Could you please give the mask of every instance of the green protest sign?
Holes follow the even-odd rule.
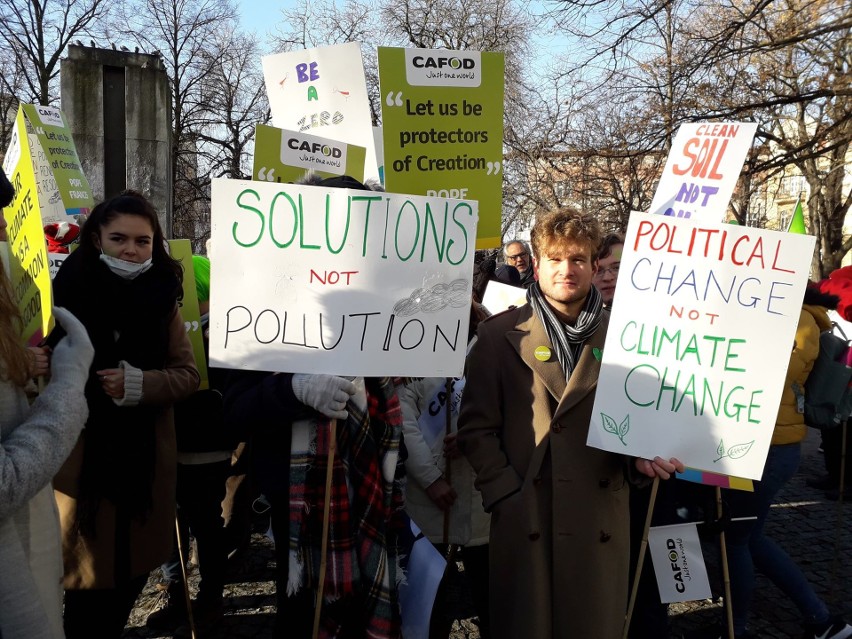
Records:
[[[322,137],[264,125],[257,125],[255,131],[255,149],[252,174],[254,180],[290,183],[297,181],[310,171],[324,177],[347,175],[363,182],[366,153],[366,148]]]
[[[168,240],[170,255],[181,263],[184,271],[183,284],[183,296],[180,302],[180,313],[183,320],[188,337],[192,346],[195,362],[201,378],[199,389],[207,389],[209,384],[208,379],[207,364],[204,346],[200,314],[192,258],[192,250],[190,241],[186,239],[174,239]]]
[[[491,52],[408,49],[380,47],[378,53],[382,106],[384,165],[385,186],[391,192],[479,200],[479,217],[476,248],[498,247],[501,241],[502,191],[502,145],[504,78],[504,54]]]
[[[22,110],[27,121],[28,127],[36,136],[40,148],[34,148],[32,158],[37,175],[40,197],[52,199],[57,191],[66,215],[87,214],[94,205],[91,188],[88,181],[82,171],[80,161],[69,129],[60,110],[54,107],[38,105],[21,105]],[[51,219],[52,216],[43,211],[44,222],[48,223],[61,220]]]

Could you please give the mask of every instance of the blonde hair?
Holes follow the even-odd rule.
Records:
[[[26,384],[30,376],[29,371],[30,358],[29,353],[22,343],[21,338],[21,315],[14,298],[11,282],[5,271],[2,261],[0,259],[0,378],[22,387]]]
[[[596,260],[601,242],[601,230],[597,219],[591,215],[570,207],[564,207],[548,213],[538,219],[531,232],[531,241],[533,254],[537,260],[541,258],[542,252],[552,245],[567,242],[587,243],[589,247],[591,258]]]

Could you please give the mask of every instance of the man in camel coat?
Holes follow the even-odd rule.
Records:
[[[676,470],[684,469],[678,460],[634,459],[588,447],[586,443],[608,320],[599,292],[592,286],[601,234],[595,218],[571,209],[561,209],[539,219],[531,233],[536,283],[528,289],[528,304],[495,316],[480,325],[478,341],[467,361],[467,383],[462,401],[458,445],[475,469],[485,508],[492,513],[490,547],[491,593],[491,626],[494,639],[615,639],[621,636],[627,604],[629,552],[628,475],[668,478]]]

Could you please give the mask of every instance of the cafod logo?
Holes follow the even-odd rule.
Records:
[[[677,545],[674,539],[669,538],[666,542],[666,546],[669,551],[668,556],[671,566],[676,591],[679,593],[685,592],[684,577],[684,571],[680,564],[681,555],[677,552]]]
[[[420,68],[432,68],[441,69],[447,67],[454,70],[467,70],[474,69],[476,65],[475,61],[471,58],[447,57],[419,56],[415,56],[412,61],[413,66]]]
[[[482,81],[482,53],[478,51],[460,51],[417,49],[404,49],[406,80],[410,86],[442,86],[476,88],[480,86]]]
[[[337,159],[342,157],[342,152],[340,148],[331,145],[318,142],[311,143],[305,140],[300,140],[294,137],[289,139],[287,143],[290,149],[302,151]]]

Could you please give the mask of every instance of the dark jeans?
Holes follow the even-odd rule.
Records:
[[[816,594],[805,576],[796,564],[776,542],[764,534],[764,526],[777,492],[794,476],[800,461],[802,447],[798,444],[771,445],[761,481],[754,484],[754,492],[734,491],[725,491],[733,517],[756,515],[756,521],[732,522],[727,535],[727,552],[730,566],[731,590],[735,634],[742,634],[746,629],[754,587],[754,567],[764,574],[790,598],[799,609],[806,623],[824,623],[829,617],[829,612],[825,604]]]
[[[198,601],[216,604],[222,600],[227,554],[224,524],[222,517],[222,501],[225,495],[225,484],[230,471],[230,460],[203,464],[177,464],[177,491],[178,519],[181,530],[181,545],[186,556],[188,552],[189,532],[196,538],[200,578]],[[182,580],[176,546],[173,560],[162,567],[166,581],[178,582]]]
[[[460,549],[460,557],[464,567],[464,577],[471,595],[472,602],[479,620],[480,638],[485,639],[490,639],[489,596],[489,544],[477,546],[466,546]],[[434,639],[446,639],[449,635],[454,620],[447,604],[447,574],[446,572],[437,592],[430,622],[430,636]],[[437,550],[446,558],[448,549],[445,544],[434,544]],[[451,565],[447,570],[455,570]]]
[[[82,590],[66,590],[64,602],[64,628],[67,639],[108,639],[121,637],[131,611],[137,598],[147,582],[147,574],[127,581],[112,589]]]

